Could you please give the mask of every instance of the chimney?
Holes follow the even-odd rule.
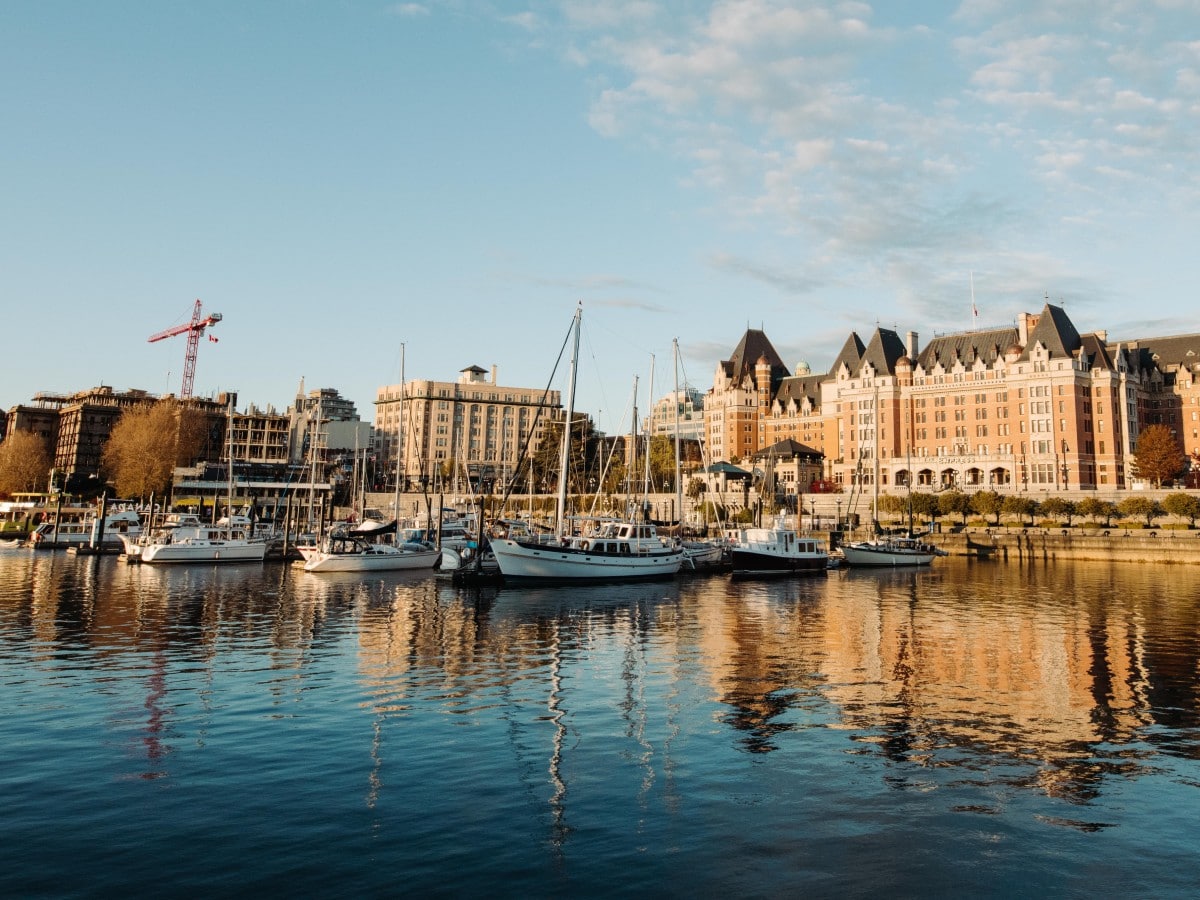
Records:
[[[1031,327],[1036,327],[1037,317],[1027,312],[1018,313],[1017,322],[1017,326],[1020,346],[1025,347],[1027,344]]]
[[[906,348],[906,355],[915,363],[918,355],[919,347],[919,336],[917,332],[909,330],[906,334],[905,346]]]
[[[498,384],[497,377],[497,365],[493,364],[491,368],[491,383],[494,387]]]

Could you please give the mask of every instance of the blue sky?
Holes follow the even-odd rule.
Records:
[[[824,371],[851,329],[866,335],[877,325],[932,334],[1011,323],[1018,312],[1062,304],[1081,331],[1108,329],[1110,339],[1200,332],[1195,301],[1200,209],[1200,1],[1100,0],[844,3],[615,0],[516,2],[87,3],[46,0],[0,6],[0,293],[3,297],[0,406],[27,402],[36,391],[69,392],[100,384],[178,391],[186,340],[147,343],[148,335],[188,320],[195,297],[225,318],[200,347],[195,393],[237,390],[244,403],[286,408],[299,385],[339,388],[370,419],[376,386],[397,381],[403,342],[407,377],[453,380],[466,365],[497,366],[501,384],[545,385],[578,302],[585,309],[578,403],[612,432],[628,428],[631,385],[640,376],[643,411],[652,353],[656,395],[672,388],[671,340],[679,338],[684,378],[704,390],[747,327],[763,327],[785,360]]]

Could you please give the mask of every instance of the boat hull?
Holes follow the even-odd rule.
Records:
[[[828,556],[824,553],[788,556],[760,551],[742,549],[735,547],[732,551],[732,573],[735,578],[758,577],[769,577],[823,573],[827,570]]]
[[[303,568],[305,572],[367,572],[421,569],[432,569],[438,561],[441,552],[435,549],[415,551],[403,551],[391,553],[370,552],[335,554],[325,553],[318,550],[308,550]]]
[[[148,544],[141,547],[137,557],[144,563],[155,564],[218,563],[264,561],[267,547],[266,541],[224,542],[216,542],[190,543]]]
[[[495,538],[492,542],[492,548],[504,579],[572,582],[649,580],[670,578],[677,574],[684,559],[684,552],[679,548],[650,553],[622,554],[602,553],[570,546],[562,546]]]
[[[874,547],[859,545],[845,545],[841,549],[847,564],[852,567],[915,567],[930,565],[937,554],[932,551],[901,549],[890,549],[886,547]]]

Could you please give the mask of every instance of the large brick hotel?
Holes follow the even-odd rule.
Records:
[[[1134,485],[1134,455],[1139,432],[1152,423],[1170,427],[1184,452],[1200,456],[1200,334],[1109,342],[1104,331],[1080,334],[1062,308],[1047,304],[1039,314],[1022,313],[1014,326],[938,336],[922,347],[917,333],[876,328],[865,342],[852,332],[826,374],[814,374],[803,364],[790,372],[762,330],[748,330],[729,359],[719,363],[705,403],[709,457],[714,460],[743,459],[782,440],[793,439],[824,454],[826,478],[846,488],[881,489],[905,485],[1011,491],[1115,490]]]

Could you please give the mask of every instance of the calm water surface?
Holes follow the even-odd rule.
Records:
[[[469,591],[424,575],[318,576],[275,564],[162,569],[24,550],[0,553],[0,895],[304,895],[684,896],[1048,895],[1195,896],[1200,880],[1200,569],[1182,566],[984,563],[950,558],[923,572],[838,572],[808,580],[733,584],[725,576],[637,586]]]

